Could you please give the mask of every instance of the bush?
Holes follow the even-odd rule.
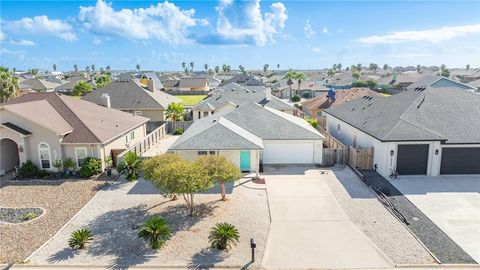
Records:
[[[66,170],[70,170],[74,169],[76,165],[72,158],[69,157],[67,158],[63,161],[63,168]]]
[[[101,161],[102,160],[91,157],[86,157],[83,162],[79,172],[81,177],[84,178],[89,178],[94,175],[100,173],[102,170],[102,166]]]
[[[23,218],[22,219],[27,221],[30,220],[37,218],[39,216],[34,212],[29,212],[21,217]]]
[[[24,163],[21,166],[18,171],[18,176],[21,178],[32,178],[37,177],[40,171],[38,167],[29,160]]]
[[[240,236],[237,228],[233,225],[225,222],[226,223],[218,223],[211,229],[209,237],[208,237],[211,247],[221,250],[227,250],[235,246],[238,244]]]
[[[87,244],[93,240],[93,236],[90,230],[86,229],[87,228],[84,228],[77,230],[72,233],[68,242],[69,247],[75,250],[76,249],[81,249],[85,248],[86,244]]]
[[[184,133],[184,129],[182,128],[176,128],[173,133],[173,135],[182,135]]]
[[[354,87],[367,87],[368,85],[368,83],[364,81],[358,80],[359,81],[354,81],[351,86]]]
[[[318,119],[314,118],[311,118],[305,117],[305,119],[312,127],[317,128],[318,123]]]
[[[138,233],[138,237],[142,238],[146,241],[148,241],[151,248],[154,249],[158,249],[164,246],[167,240],[169,240],[171,236],[171,232],[169,227],[167,223],[163,218],[159,217],[151,217],[146,220],[141,228]]]
[[[300,96],[296,95],[292,97],[291,100],[293,102],[299,102],[301,100]]]
[[[119,163],[118,168],[117,168],[119,172],[125,171],[127,174],[126,178],[130,181],[133,181],[138,179],[138,171],[140,168],[141,164],[141,160],[139,156],[134,152],[127,152],[124,156],[122,161]]]

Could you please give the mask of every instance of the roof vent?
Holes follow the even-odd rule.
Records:
[[[215,120],[212,121],[213,123],[217,121]]]

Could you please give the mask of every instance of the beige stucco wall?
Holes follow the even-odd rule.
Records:
[[[163,109],[153,110],[140,109],[136,110],[132,109],[133,110],[122,110],[129,113],[134,113],[135,111],[139,111],[142,113],[138,115],[151,119],[149,120],[151,121],[164,121],[165,119],[165,114]]]
[[[2,133],[0,137],[6,136],[11,136],[15,137],[14,141],[19,142],[23,139],[24,159],[20,156],[21,163],[27,160],[31,160],[33,163],[41,168],[39,157],[38,148],[39,144],[43,142],[49,144],[51,161],[62,158],[62,153],[60,143],[60,138],[52,131],[36,124],[6,110],[0,110],[0,118],[3,123],[10,122],[32,133],[32,134],[22,139],[18,133],[7,132],[5,128],[2,128]],[[51,166],[52,170],[53,166]]]

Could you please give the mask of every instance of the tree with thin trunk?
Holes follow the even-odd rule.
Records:
[[[111,70],[111,69],[110,65],[109,64],[106,68],[106,70],[109,74]]]
[[[291,99],[293,97],[292,92],[292,88],[293,80],[295,80],[296,76],[296,72],[290,69],[291,70],[287,71],[283,78],[287,80],[287,85],[289,86],[290,98]]]
[[[342,64],[340,63],[337,64],[337,68],[341,73]]]
[[[194,66],[194,62],[190,62],[191,71],[193,72]]]
[[[335,71],[332,69],[330,69],[327,73],[327,74],[329,77],[333,77],[335,75]]]
[[[88,74],[90,71],[90,66],[86,66],[85,70]]]
[[[297,93],[295,94],[300,95],[301,89],[301,85],[303,80],[304,82],[307,78],[306,74],[302,72],[297,72],[295,77],[295,81],[296,79],[297,81],[298,86]]]
[[[281,69],[280,68],[280,64],[277,64],[277,70]]]
[[[215,74],[218,74],[220,70],[220,67],[219,66],[215,66],[214,71],[215,69]]]
[[[209,67],[208,64],[204,64],[204,68],[207,73]]]
[[[173,200],[177,200],[177,194],[173,191],[179,189],[176,187],[177,183],[175,179],[167,177],[160,179],[160,175],[158,169],[168,164],[182,161],[183,159],[180,155],[172,153],[166,153],[161,155],[160,155],[147,159],[142,162],[142,170],[144,174],[144,178],[150,181],[159,188],[164,196],[170,196]]]
[[[79,65],[75,64],[73,66],[75,72],[78,72],[78,66]]]
[[[91,66],[92,72],[95,72],[96,67],[95,66],[93,63]]]
[[[469,71],[470,67],[470,65],[468,63],[466,66],[466,70]]]
[[[333,64],[332,66],[332,70],[335,71],[337,70],[337,64]]]
[[[388,65],[386,64],[384,64],[383,69],[385,72],[388,70]]]
[[[265,76],[266,76],[268,72],[269,64],[265,64],[263,67],[263,71]]]
[[[353,69],[352,76],[355,80],[358,80],[359,79],[361,75],[359,71],[356,69],[354,71]]]
[[[9,100],[15,97],[18,93],[19,88],[18,83],[18,78],[15,77],[6,70],[2,69],[0,72],[0,102],[4,102]]]
[[[421,72],[421,65],[417,65],[416,68],[417,73],[420,74]]]
[[[141,68],[140,64],[136,64],[136,68],[138,72]]]
[[[53,70],[56,71],[57,69],[57,65],[55,64],[53,64]]]
[[[221,196],[221,200],[224,201],[226,200],[226,190],[225,185],[227,182],[231,182],[235,181],[241,177],[242,175],[238,167],[221,156],[215,156],[212,155],[208,156],[203,156],[197,159],[196,162],[199,166],[205,170],[207,175],[212,182],[216,182],[219,184]]]

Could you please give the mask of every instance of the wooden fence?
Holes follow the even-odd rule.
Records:
[[[166,128],[167,124],[163,124],[156,129],[149,133],[145,138],[138,142],[134,145],[125,150],[116,156],[116,163],[120,162],[123,158],[126,153],[129,152],[134,152],[138,155],[141,155],[143,153],[160,140],[165,137],[166,133],[167,135]]]
[[[355,148],[351,146],[349,146],[348,152],[348,164],[352,167],[358,169],[363,169],[367,170],[369,169],[373,169],[373,163],[374,151],[373,147],[371,148]]]
[[[161,126],[165,124],[165,129],[167,133],[172,134],[175,129],[177,128],[181,128],[185,130],[189,128],[193,122],[194,121],[174,121],[176,122],[168,121],[150,121],[148,122],[147,123],[147,133],[149,133]]]
[[[317,121],[317,125],[324,130],[326,130],[326,117],[324,116],[318,116],[316,117]]]
[[[348,148],[342,143],[331,135],[325,130],[319,126],[317,126],[317,130],[325,137],[323,144],[324,144],[323,151],[322,161],[322,165],[328,166],[341,165],[347,165],[348,159]]]
[[[346,146],[334,137],[327,132],[327,131],[322,128],[318,126],[317,125],[317,130],[325,137],[324,142],[324,146],[326,146],[328,148],[347,148]]]

